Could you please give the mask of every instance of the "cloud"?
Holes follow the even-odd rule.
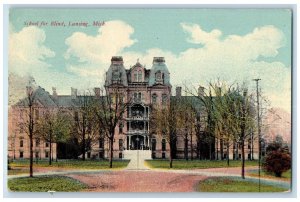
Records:
[[[86,62],[91,64],[100,63],[107,63],[107,61],[110,61],[112,55],[118,55],[124,48],[129,47],[134,44],[136,40],[131,39],[131,35],[133,34],[134,30],[131,26],[122,21],[107,21],[104,26],[100,27],[96,36],[90,36],[84,33],[80,32],[76,32],[66,39],[65,42],[68,47],[65,56],[66,59],[70,59],[71,56],[77,58],[79,62]]]
[[[13,29],[10,25],[9,48],[9,71],[17,73],[20,75],[25,75],[32,71],[39,69],[45,69],[51,66],[45,62],[45,59],[50,58],[55,56],[55,52],[43,45],[46,39],[46,35],[44,31],[34,26],[25,27],[19,32],[13,32]]]
[[[220,30],[216,29],[215,29],[210,32],[206,32],[197,24],[186,23],[182,23],[180,24],[183,30],[191,36],[187,39],[188,42],[198,44],[207,45],[207,44],[215,42],[221,37],[222,33]]]
[[[109,21],[99,29],[97,35],[91,35],[81,32],[75,32],[64,41],[67,46],[65,54],[66,64],[64,72],[60,72],[45,62],[47,58],[54,57],[55,53],[44,45],[46,38],[45,32],[39,28],[33,27],[24,28],[19,32],[15,33],[11,30],[9,45],[9,59],[10,71],[21,73],[31,72],[37,83],[50,91],[52,86],[56,86],[59,94],[70,94],[70,87],[82,88],[90,88],[103,85],[105,73],[110,65],[110,60],[113,55],[122,55],[126,69],[135,64],[137,59],[147,68],[151,68],[153,57],[158,56],[164,56],[171,75],[171,82],[174,87],[178,85],[207,85],[207,82],[218,78],[229,82],[247,82],[255,93],[255,84],[252,79],[261,78],[261,87],[265,95],[270,99],[272,106],[283,108],[289,112],[291,108],[291,66],[286,66],[275,58],[278,54],[279,49],[285,45],[286,41],[283,32],[274,26],[270,25],[255,28],[250,32],[244,35],[224,35],[220,29],[204,30],[199,24],[181,23],[182,31],[187,33],[187,42],[195,44],[193,48],[189,48],[177,54],[154,47],[140,52],[128,51],[131,46],[138,42],[133,36],[134,28],[123,21]]]
[[[264,26],[255,28],[250,32],[244,35],[232,35],[224,36],[221,30],[217,29],[206,31],[197,24],[185,23],[181,23],[182,30],[187,33],[187,41],[200,46],[187,49],[178,54],[157,48],[153,48],[140,52],[126,51],[124,47],[129,47],[138,41],[131,38],[134,30],[131,26],[121,21],[111,21],[99,29],[98,35],[94,36],[90,36],[83,33],[75,33],[65,41],[69,47],[66,53],[66,58],[75,57],[82,63],[76,66],[69,66],[67,70],[80,76],[102,80],[105,71],[108,69],[111,56],[116,55],[122,55],[124,60],[125,67],[130,69],[130,66],[135,64],[137,59],[148,68],[151,68],[153,57],[158,56],[164,56],[171,74],[171,83],[175,86],[185,83],[193,85],[207,85],[208,81],[218,78],[230,82],[237,82],[241,83],[245,82],[253,86],[255,83],[251,79],[258,78],[262,78],[261,87],[274,105],[290,111],[291,88],[290,83],[290,68],[278,61],[268,62],[264,61],[265,58],[274,58],[278,53],[278,49],[285,45],[285,37],[281,30],[271,25]]]

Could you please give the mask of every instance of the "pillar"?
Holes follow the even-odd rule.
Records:
[[[131,135],[129,135],[129,150],[131,150]]]

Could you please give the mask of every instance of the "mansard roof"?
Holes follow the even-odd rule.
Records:
[[[111,60],[111,64],[107,72],[106,71],[106,76],[105,85],[107,86],[113,84],[113,80],[117,82],[116,83],[126,86],[128,86],[127,76],[125,68],[123,62],[123,58],[120,56],[113,56]]]
[[[155,80],[155,74],[160,71],[160,72],[164,74],[164,85],[166,85],[171,86],[170,81],[170,73],[165,63],[165,61],[164,57],[154,57],[150,75],[149,80],[149,86],[151,86],[155,85],[156,81]]]

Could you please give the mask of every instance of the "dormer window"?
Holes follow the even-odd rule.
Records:
[[[113,69],[112,76],[112,80],[115,81],[120,81],[121,79],[122,74],[119,70],[118,72],[118,69],[114,70]]]
[[[163,79],[164,81],[164,75],[161,71],[157,71],[155,74],[155,79],[156,83],[164,84],[162,83],[164,83]]]
[[[142,70],[138,69],[140,70],[134,70],[133,77],[133,81],[136,82],[142,82],[143,81],[143,77]]]

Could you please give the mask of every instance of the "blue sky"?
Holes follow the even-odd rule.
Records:
[[[31,55],[37,59],[25,59],[28,67],[17,62],[10,62],[9,71],[22,75],[31,73],[39,84],[51,92],[51,86],[56,86],[59,93],[69,94],[71,85],[80,88],[102,85],[104,72],[108,67],[111,54],[123,55],[127,69],[134,64],[137,58],[149,68],[151,67],[151,59],[155,56],[165,56],[171,75],[172,86],[180,85],[187,81],[194,85],[200,84],[205,85],[208,80],[220,77],[226,81],[250,82],[251,77],[262,77],[262,87],[274,106],[283,108],[289,111],[290,91],[291,51],[291,11],[286,9],[74,9],[32,9],[16,8],[10,10],[10,36],[11,52],[17,52],[8,57],[12,59],[22,55],[20,60],[27,56],[22,54],[31,50],[37,51]],[[24,27],[24,21],[46,21],[83,22],[103,21],[108,22],[102,27],[55,27],[51,26],[37,27]],[[20,40],[37,42],[23,43],[16,43]],[[283,95],[289,99],[281,100]],[[113,38],[109,37],[112,32]],[[99,56],[94,56],[99,52]]]

